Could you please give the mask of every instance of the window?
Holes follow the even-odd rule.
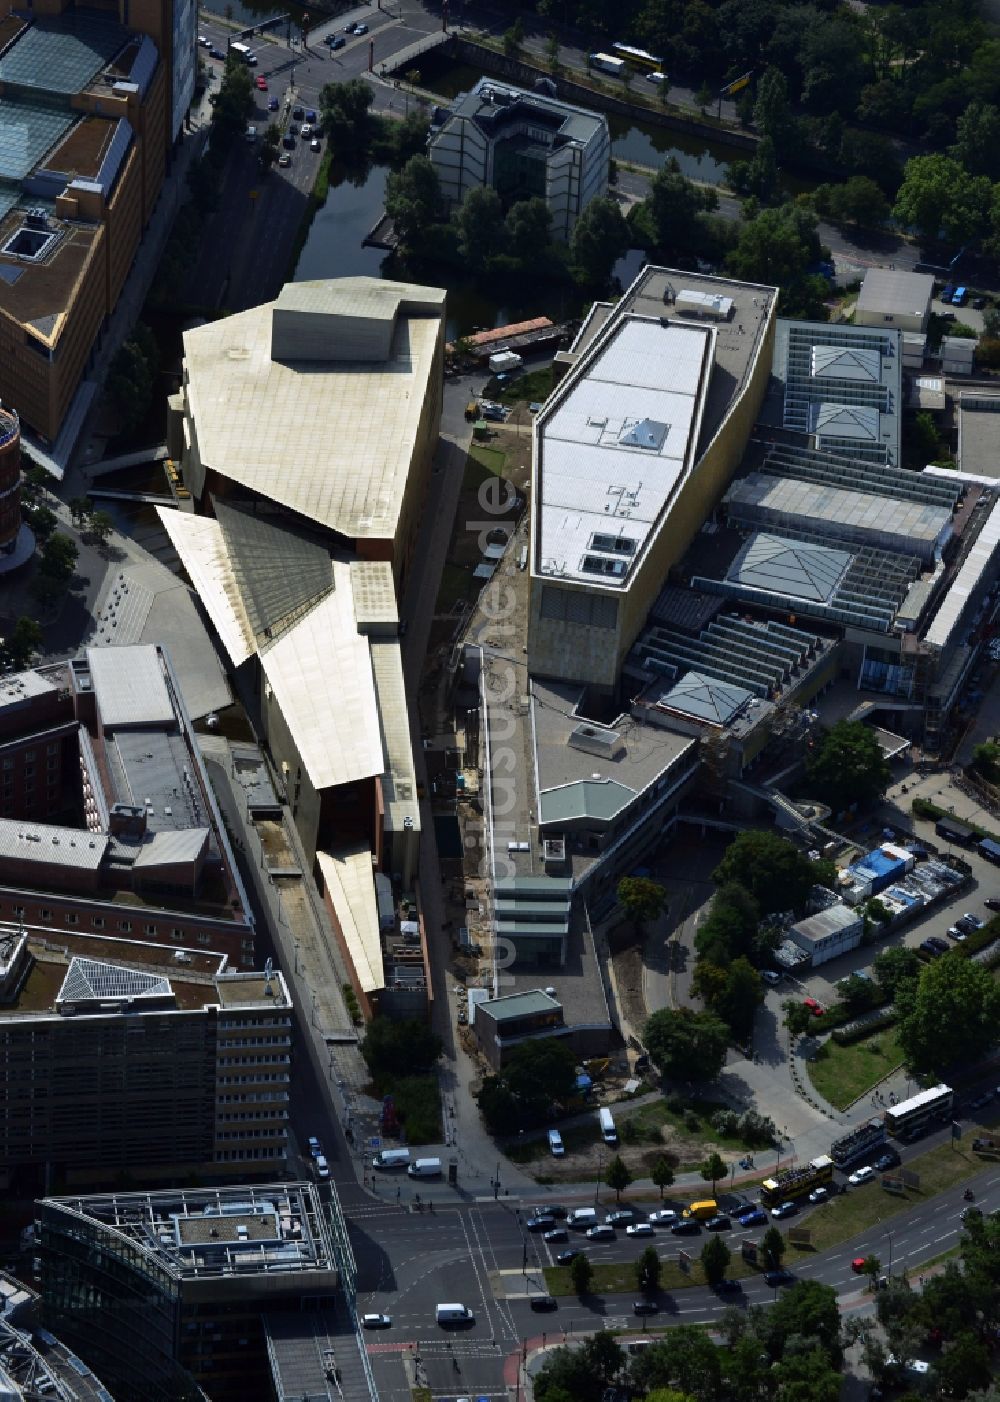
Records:
[[[78,923],[78,917],[76,913],[69,912],[64,915],[64,923],[71,926],[76,926]]]
[[[158,933],[155,925],[147,923],[144,927],[144,933],[148,936],[154,936]]]
[[[118,923],[118,928],[120,932],[126,933],[130,933],[132,928],[131,920],[120,920]]]
[[[59,754],[60,746],[59,742],[52,742],[47,745],[46,752],[50,756]]]
[[[5,758],[3,762],[3,767],[5,771],[13,770],[15,766],[15,762],[13,758]]]
[[[103,929],[105,925],[105,921],[103,917],[99,916],[94,916],[92,919],[92,928],[97,929]]]
[[[40,914],[41,921],[51,921],[52,917],[52,911],[48,908],[42,908]]]
[[[593,533],[590,542],[590,549],[609,553],[631,556],[635,553],[637,541],[624,536],[605,533]]]

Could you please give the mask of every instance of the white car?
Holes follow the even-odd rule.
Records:
[[[661,71],[655,70],[646,74],[646,80],[657,85],[667,82],[667,75]]]
[[[770,986],[777,986],[781,981],[783,976],[779,972],[771,970],[763,970],[761,974],[762,979]]]
[[[324,1155],[321,1153],[314,1156],[314,1164],[317,1177],[322,1180],[326,1180],[330,1178],[330,1171],[328,1162]]]
[[[300,136],[303,138],[310,138],[313,130],[312,124],[308,122],[303,122],[300,129]]]
[[[387,1328],[391,1327],[392,1322],[391,1315],[384,1313],[366,1313],[362,1315],[362,1327],[368,1329],[374,1329]]]
[[[813,1204],[821,1203],[828,1200],[830,1196],[830,1190],[826,1187],[821,1186],[810,1192],[808,1196],[808,1201]]]
[[[640,1222],[631,1224],[626,1227],[626,1235],[634,1237],[643,1236],[650,1236],[654,1234],[654,1227],[648,1222]]]
[[[870,1165],[866,1165],[859,1168],[849,1176],[848,1181],[850,1184],[855,1186],[866,1183],[876,1176],[876,1171],[874,1167]]]
[[[671,1209],[661,1208],[649,1214],[649,1221],[653,1226],[662,1225],[667,1226],[672,1225],[678,1220],[678,1216],[677,1212]]]

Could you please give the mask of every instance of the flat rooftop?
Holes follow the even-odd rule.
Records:
[[[647,266],[617,305],[595,304],[571,349],[576,361],[537,417],[535,431],[532,573],[613,589],[627,588],[634,569],[680,489],[746,385],[773,310],[775,289]]]
[[[486,133],[495,138],[503,136],[506,129],[519,124],[542,125],[565,140],[586,141],[607,124],[603,115],[545,94],[511,86],[484,75],[470,91],[459,95],[452,104],[451,110],[453,114],[474,120]]]
[[[897,314],[922,317],[927,313],[933,292],[933,275],[882,268],[869,268],[865,275],[857,302],[858,310],[886,315]]]
[[[499,1024],[512,1019],[516,1019],[541,1013],[549,1013],[557,1011],[560,1005],[557,1000],[539,988],[517,993],[504,995],[496,999],[486,1000],[477,1006],[477,1015],[480,1010],[485,1011]]]
[[[978,477],[1000,479],[1000,394],[966,392],[960,395],[958,401],[958,458],[961,471]]]
[[[69,223],[49,216],[48,229],[56,236],[40,261],[28,263],[1,250],[24,225],[24,212],[16,206],[9,209],[0,222],[0,312],[26,327],[46,346],[54,346],[64,323],[68,306],[91,258],[96,254],[100,241],[104,237],[103,226]],[[3,124],[0,120],[0,153],[4,148]]]
[[[269,1185],[69,1197],[44,1199],[38,1206],[41,1214],[64,1212],[127,1237],[141,1254],[177,1280],[230,1276],[299,1275],[326,1276],[331,1291],[336,1283],[332,1243],[316,1188],[309,1183],[282,1183]]]

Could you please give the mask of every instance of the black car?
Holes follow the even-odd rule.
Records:
[[[764,1274],[765,1283],[772,1288],[776,1288],[794,1283],[794,1276],[789,1270],[782,1268],[781,1269],[766,1271]]]
[[[293,119],[300,121],[303,120],[305,115],[304,110],[301,106],[293,107],[292,115]]]
[[[931,937],[920,942],[919,949],[932,958],[939,957],[948,947],[944,942],[939,940],[934,937]]]
[[[225,53],[220,49],[216,47],[211,47],[209,50],[210,57],[216,60],[223,61],[225,60]]]
[[[565,1220],[568,1214],[567,1209],[559,1204],[538,1204],[531,1206],[528,1210],[528,1214],[533,1217],[547,1215],[560,1220]]]
[[[700,1224],[696,1219],[691,1218],[681,1220],[671,1226],[671,1233],[679,1235],[700,1234]]]
[[[878,1157],[872,1165],[879,1172],[884,1172],[899,1165],[901,1161],[898,1153],[895,1149],[889,1148]]]
[[[709,1220],[706,1224],[706,1230],[713,1232],[730,1230],[732,1225],[730,1218],[723,1214],[719,1214]]]
[[[973,1111],[978,1111],[991,1103],[994,1098],[994,1089],[988,1088],[975,1097],[969,1104],[969,1109]]]
[[[575,1249],[570,1249],[557,1253],[555,1260],[557,1265],[568,1265],[575,1259],[582,1254],[579,1248]]]
[[[539,1312],[548,1312],[558,1309],[558,1302],[555,1297],[548,1295],[531,1296],[529,1303],[532,1311]]]
[[[629,1208],[622,1208],[613,1210],[607,1214],[605,1221],[612,1226],[627,1225],[635,1220],[635,1213],[633,1209]]]
[[[1000,912],[1000,898],[987,898],[984,902],[985,907],[991,911]]]
[[[728,1279],[724,1279],[717,1282],[713,1287],[717,1293],[728,1294],[741,1293],[743,1288],[739,1280]]]
[[[633,1313],[638,1316],[652,1315],[659,1313],[660,1307],[656,1302],[648,1300],[636,1300],[633,1304]]]
[[[346,46],[346,39],[341,35],[327,36],[326,42],[331,50],[340,50]]]
[[[526,1229],[530,1232],[536,1232],[545,1231],[553,1228],[557,1225],[555,1219],[550,1213],[544,1213],[533,1216],[527,1219],[525,1223]]]
[[[972,307],[977,310],[982,310],[987,306],[986,297],[978,296],[972,299],[971,304]]]

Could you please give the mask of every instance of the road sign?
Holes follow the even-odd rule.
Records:
[[[961,1139],[963,1131],[959,1122],[953,1120],[952,1125],[952,1139]]]
[[[791,1227],[788,1232],[788,1238],[789,1244],[796,1246],[811,1246],[811,1233],[810,1229],[803,1227]]]
[[[691,1258],[689,1253],[683,1250],[679,1250],[678,1255],[678,1260],[680,1269],[686,1273],[690,1273],[690,1266]]]
[[[899,1173],[903,1184],[906,1188],[915,1189],[919,1189],[920,1185],[920,1177],[919,1173],[904,1169]]]
[[[884,1190],[897,1194],[902,1194],[906,1191],[902,1178],[895,1176],[882,1176],[881,1185]]]
[[[378,1137],[372,1137],[369,1141],[369,1147],[373,1149],[379,1149],[381,1146],[381,1139]]]
[[[252,201],[256,201],[259,197],[259,191],[256,189],[251,189],[249,192],[249,197]]]

